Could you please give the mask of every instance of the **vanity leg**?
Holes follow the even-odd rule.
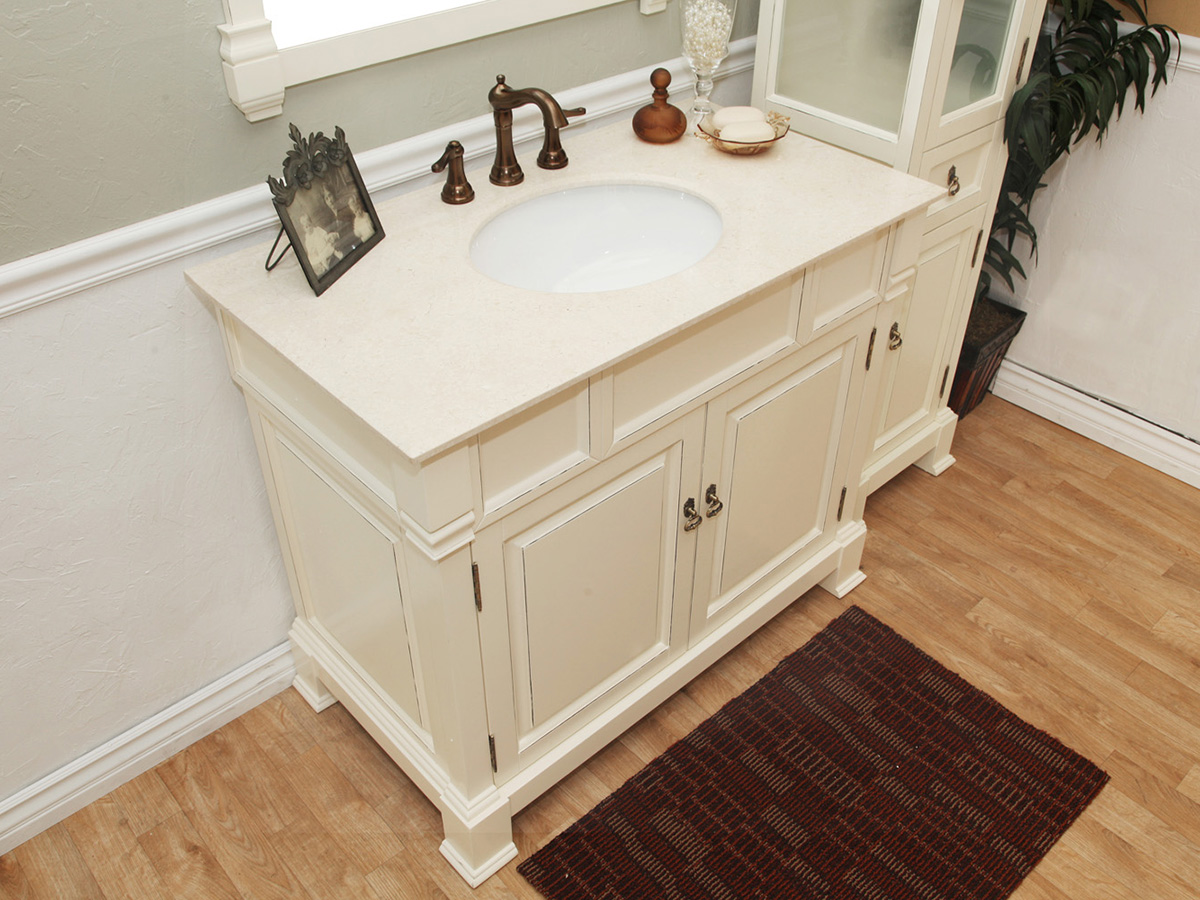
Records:
[[[512,813],[509,798],[497,793],[485,804],[475,803],[468,811],[459,800],[447,793],[440,798],[438,805],[441,811],[445,838],[439,848],[442,854],[472,888],[476,887],[517,856],[518,851],[512,837]]]
[[[853,521],[839,529],[837,537],[842,546],[838,558],[838,566],[834,571],[819,583],[822,588],[840,598],[845,597],[851,590],[859,585],[866,577],[860,568],[867,531],[865,524],[861,521]]]
[[[940,474],[954,464],[955,460],[950,451],[958,420],[957,415],[947,407],[942,407],[937,414],[937,420],[939,429],[935,446],[913,463],[919,468],[935,476]]]
[[[293,684],[297,691],[316,712],[320,712],[337,702],[337,698],[332,695],[320,680],[317,667],[311,656],[303,650],[294,636],[289,633],[289,639],[297,672]]]

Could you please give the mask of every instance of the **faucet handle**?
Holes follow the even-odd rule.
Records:
[[[467,180],[464,168],[464,148],[460,142],[452,140],[447,145],[441,157],[432,165],[431,170],[435,173],[439,173],[449,167],[447,179],[441,195],[443,201],[449,204],[464,204],[474,199],[474,190]]]

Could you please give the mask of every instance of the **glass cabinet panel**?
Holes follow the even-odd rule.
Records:
[[[893,135],[899,131],[922,0],[786,0],[780,40],[775,91],[800,103]]]
[[[945,116],[992,96],[996,93],[999,74],[1003,69],[1008,50],[1007,43],[1012,19],[1019,0],[965,0],[959,26],[942,112]]]

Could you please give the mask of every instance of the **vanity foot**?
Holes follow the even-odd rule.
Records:
[[[839,552],[837,569],[819,583],[822,588],[840,598],[844,597],[864,580],[865,576],[860,567],[867,531],[865,524],[860,521],[849,523],[839,531],[838,538],[842,546]]]
[[[294,636],[288,635],[297,672],[292,685],[314,711],[320,712],[337,702],[337,698],[329,692],[319,677],[317,667],[311,656],[302,649]]]
[[[511,805],[507,797],[498,796],[491,805],[468,819],[454,809],[460,805],[444,794],[440,801],[445,838],[439,848],[441,853],[472,888],[477,887],[517,856],[518,850],[512,838]]]
[[[955,462],[955,458],[951,455],[950,450],[958,420],[957,416],[951,409],[943,407],[937,415],[938,428],[936,442],[932,449],[915,461],[914,465],[926,472],[936,476],[952,466]]]

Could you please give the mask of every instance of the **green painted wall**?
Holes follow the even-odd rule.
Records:
[[[287,89],[283,116],[251,125],[228,99],[220,64],[217,25],[225,21],[220,0],[117,0],[107,3],[70,2],[44,5],[22,0],[0,12],[0,265],[253,185],[277,172],[289,143],[286,124],[293,121],[305,132],[344,127],[353,148],[361,152],[487,112],[486,93],[500,71],[514,84],[561,90],[678,56],[677,3],[658,15],[642,17],[634,0]],[[754,33],[758,0],[743,0],[734,37]]]

